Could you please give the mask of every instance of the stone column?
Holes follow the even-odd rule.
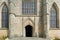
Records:
[[[40,0],[37,0],[37,15],[39,15],[40,9]]]
[[[48,35],[47,36],[48,33],[47,26],[48,28],[47,23],[47,7],[46,0],[41,0],[43,1],[42,6],[43,4],[43,19],[44,31],[44,35],[43,35],[46,39]]]
[[[14,35],[14,20],[15,16],[11,9],[12,9],[14,5],[12,4],[13,0],[11,3],[11,0],[9,0],[9,38],[12,38]]]
[[[37,16],[39,16],[39,12],[40,12],[40,0],[36,0],[37,1]],[[40,31],[38,30],[38,32],[37,32],[36,36],[39,37],[39,33],[38,32]],[[37,24],[37,27],[39,28],[38,24]],[[40,21],[36,19],[37,21]],[[35,17],[38,18],[38,17]],[[38,22],[39,23],[39,22]]]
[[[9,36],[10,38],[14,36],[14,21],[13,23],[14,19],[14,15],[12,14],[10,14],[9,17]]]
[[[60,30],[60,20],[59,22],[60,18],[60,11],[58,9],[58,26]]]

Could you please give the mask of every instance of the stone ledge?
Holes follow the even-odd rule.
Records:
[[[49,39],[43,38],[31,37],[17,37],[15,38],[10,38],[10,40],[51,40]]]

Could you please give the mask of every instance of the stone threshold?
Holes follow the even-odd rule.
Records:
[[[32,37],[13,37],[15,38],[10,38],[10,40],[51,40],[49,39],[44,38]]]

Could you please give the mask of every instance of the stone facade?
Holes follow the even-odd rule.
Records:
[[[59,8],[60,4],[60,1],[58,0],[37,0],[37,15],[22,15],[22,0],[0,0],[0,28],[1,30],[7,30],[5,31],[1,32],[3,31],[1,31],[0,35],[1,34],[4,32],[6,32],[6,36],[7,35],[10,37],[16,37],[14,36],[22,37],[26,37],[25,31],[26,32],[25,28],[27,25],[31,25],[33,28],[33,35],[31,36],[36,37],[44,37],[49,38],[47,37],[51,38],[60,37],[60,31],[59,33],[60,29],[60,21],[59,22],[59,28],[57,29],[58,28],[54,29],[50,29],[50,20],[49,22],[50,18],[50,10],[54,2],[55,3],[56,3],[58,7],[59,11],[58,9],[59,13],[59,15],[57,15],[60,16],[60,7]],[[1,18],[2,14],[2,8],[5,2],[8,7],[9,11],[9,27],[8,32],[7,29],[3,29],[1,25],[2,25],[1,22],[2,24],[1,20],[2,16]],[[57,18],[59,19],[57,20],[60,20],[60,19],[60,17]],[[8,35],[8,33],[9,33],[9,34]],[[4,35],[5,35],[5,34],[4,33]]]

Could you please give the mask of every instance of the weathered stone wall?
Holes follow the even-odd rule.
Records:
[[[48,19],[47,17],[48,22],[46,23],[48,23],[47,28],[48,26],[48,33],[49,37],[58,37],[59,39],[60,35],[60,31],[59,33],[60,29],[60,21],[59,22],[59,26],[58,24],[59,28],[50,29],[50,11],[53,4],[54,3],[56,3],[56,7],[58,7],[58,11],[57,9],[59,15],[56,16],[59,16],[58,19],[59,21],[60,19],[60,4],[60,0],[48,0],[46,1],[47,5],[47,9]]]
[[[41,14],[41,10],[43,9],[41,8],[42,3],[41,3],[41,0],[37,0],[37,15],[22,15],[22,0],[10,0],[10,1],[7,0],[0,0],[0,28],[2,28],[2,24],[1,24],[2,22],[1,22],[1,19],[2,17],[1,16],[2,16],[2,8],[4,4],[4,1],[7,5],[9,9],[9,33],[10,33],[10,36],[24,36],[25,37],[25,26],[30,25],[35,29],[33,30],[33,36],[37,36],[38,37],[41,32],[43,28],[41,28],[42,26],[40,25],[41,22],[39,22],[40,21],[40,17],[42,17],[40,14]],[[47,33],[47,36],[49,36],[49,37],[54,37],[56,34],[58,37],[60,37],[60,34],[59,34],[60,32],[59,32],[60,30],[59,29],[54,30],[54,29],[50,30],[50,9],[51,9],[53,3],[55,2],[57,5],[59,9],[58,11],[59,11],[59,15],[58,16],[59,16],[59,18],[58,19],[60,20],[60,0],[46,0],[46,4],[45,5],[47,5],[47,15],[46,15],[47,19],[45,21],[47,20],[47,23],[45,27],[46,28],[45,31]],[[7,33],[7,31],[1,31],[1,33],[0,34],[2,34],[3,32],[6,32]],[[59,27],[60,27],[60,21],[59,21]],[[8,2],[10,2],[8,3]],[[48,26],[46,27],[46,26]],[[46,30],[46,29],[48,29]],[[53,32],[55,32],[53,33]],[[42,11],[43,12],[43,11]],[[45,18],[45,17],[44,18]],[[55,34],[54,34],[55,33]],[[4,35],[5,35],[5,34]]]
[[[39,24],[38,26],[39,18],[39,9],[40,11],[39,7],[40,9],[39,4],[39,0],[37,0],[37,6],[38,4],[37,9],[37,15],[22,15],[22,0],[10,0],[10,11],[9,20],[9,24],[10,36],[24,36],[25,38],[25,26],[30,25],[33,27],[33,36],[39,36],[38,30]]]
[[[10,29],[11,36],[15,35],[20,36],[25,36],[25,28],[27,25],[31,25],[33,28],[33,35],[35,32],[35,35],[38,35],[38,27],[39,17],[15,17],[12,13],[10,16],[10,25],[9,29]]]
[[[0,29],[0,37],[7,37],[8,35],[8,31],[3,29]]]
[[[8,0],[0,0],[0,37],[5,36],[9,35],[8,34],[7,31],[8,33],[7,29],[3,28],[2,27],[2,7],[4,6],[4,2],[8,7]]]
[[[60,38],[60,30],[50,30],[49,33],[49,37],[52,38]]]

